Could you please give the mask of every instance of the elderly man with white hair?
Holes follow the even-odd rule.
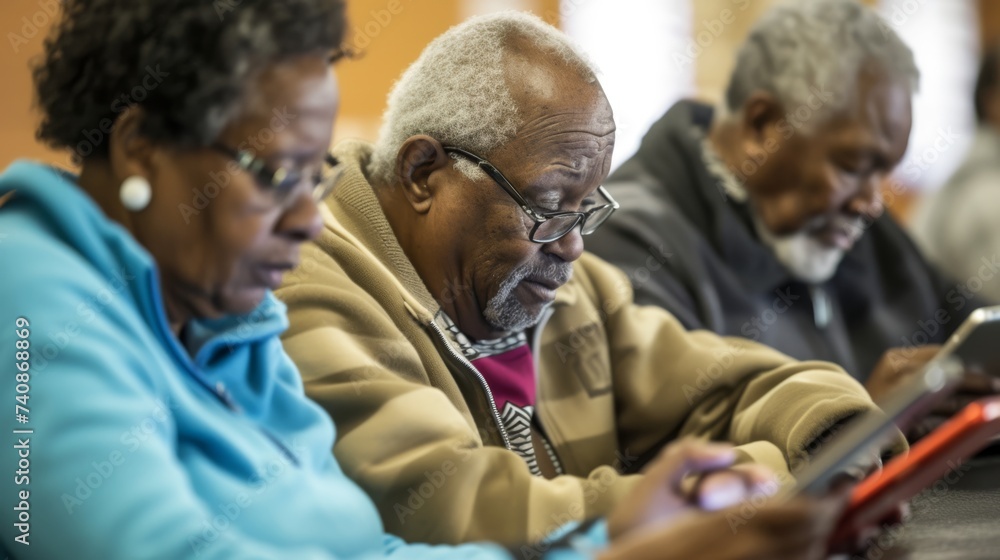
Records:
[[[879,187],[905,153],[911,126],[911,100],[920,79],[911,51],[877,14],[854,0],[811,0],[781,5],[764,14],[741,47],[722,106],[717,109],[694,101],[677,102],[646,134],[637,153],[610,176],[606,187],[619,201],[622,209],[590,241],[587,249],[617,265],[633,280],[637,302],[665,307],[690,329],[707,329],[722,335],[743,336],[798,358],[836,362],[864,383],[876,402],[928,361],[970,312],[985,304],[963,285],[949,281],[925,260],[908,236],[883,209]],[[945,416],[996,388],[996,379],[970,372],[959,396],[937,411]],[[913,433],[918,436],[936,422],[933,416]]]
[[[797,362],[763,346],[706,332],[690,333],[665,310],[634,305],[628,280],[617,269],[583,251],[583,239],[609,217],[618,205],[600,185],[608,174],[615,137],[614,116],[593,69],[561,33],[530,15],[509,13],[472,19],[435,39],[394,86],[378,143],[344,143],[334,152],[345,168],[334,193],[321,207],[326,227],[277,294],[288,304],[291,327],[283,338],[286,350],[301,370],[308,394],[331,414],[339,432],[334,451],[343,469],[375,499],[388,530],[411,540],[448,543],[484,539],[508,543],[532,542],[568,521],[603,516],[644,478],[620,473],[638,467],[637,459],[685,435],[737,444],[731,457],[709,460],[692,457],[682,470],[760,461],[784,477],[810,454],[817,439],[853,415],[877,409],[863,388],[834,364]],[[724,547],[735,538],[796,548],[787,516],[770,538],[758,540],[717,527],[705,543]],[[707,492],[703,485],[694,500],[711,509],[731,504],[724,492]],[[611,534],[632,522],[611,517]],[[755,467],[738,464],[733,473],[761,472]],[[656,514],[657,508],[633,508],[633,515]]]

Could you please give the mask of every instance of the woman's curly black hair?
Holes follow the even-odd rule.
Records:
[[[44,57],[34,68],[37,102],[44,116],[36,136],[53,147],[72,149],[77,160],[108,156],[106,138],[116,117],[132,105],[144,108],[141,133],[154,140],[188,148],[211,143],[236,112],[253,77],[268,64],[302,54],[331,51],[337,56],[342,52],[346,26],[344,0],[64,0],[63,16],[45,42]]]

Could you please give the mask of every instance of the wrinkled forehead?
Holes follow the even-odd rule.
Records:
[[[507,148],[504,155],[529,168],[542,168],[571,175],[576,174],[582,178],[605,169],[605,159],[609,164],[615,138],[615,124],[612,110],[599,82],[581,74],[579,70],[542,53],[530,54],[516,53],[507,57],[505,61],[507,83],[518,110],[519,126],[514,139]]]
[[[591,111],[564,110],[547,113],[531,120],[524,126],[509,149],[504,152],[505,167],[513,172],[511,179],[523,193],[529,193],[536,202],[555,206],[563,202],[592,194],[608,175],[614,146],[614,124],[609,115],[605,120]]]

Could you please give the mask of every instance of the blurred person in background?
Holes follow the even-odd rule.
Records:
[[[853,0],[811,0],[787,3],[771,9],[757,22],[739,51],[722,106],[716,109],[695,101],[679,101],[646,134],[637,153],[612,174],[606,186],[622,207],[588,244],[591,250],[618,266],[630,277],[639,302],[669,309],[688,329],[702,329],[759,341],[795,358],[836,362],[863,383],[877,402],[929,360],[969,313],[987,302],[928,263],[908,236],[883,208],[879,187],[906,152],[911,125],[911,100],[920,79],[911,51],[874,11]],[[940,407],[937,416],[913,428],[918,436],[975,398],[998,391],[998,379],[970,371],[958,396]]]
[[[964,162],[941,190],[928,196],[918,206],[912,225],[914,235],[931,260],[957,278],[976,279],[981,287],[981,296],[995,302],[1000,302],[1000,217],[996,214],[1000,204],[1000,45],[994,45],[983,57],[974,93],[974,103],[978,126],[973,143]]]
[[[373,502],[342,472],[331,453],[335,431],[327,414],[305,397],[298,371],[283,351],[277,335],[287,327],[285,308],[270,292],[299,260],[300,245],[316,235],[322,225],[316,203],[334,184],[336,162],[328,153],[339,92],[329,64],[340,56],[345,26],[342,3],[331,0],[244,0],[234,6],[197,0],[68,0],[35,74],[43,119],[38,136],[55,147],[73,149],[81,165],[79,175],[21,160],[0,175],[0,229],[8,234],[1,244],[0,349],[16,365],[0,390],[3,401],[17,403],[21,433],[5,430],[0,460],[19,471],[0,484],[0,502],[6,505],[0,547],[17,559],[91,558],[105,560],[204,558],[223,559],[511,559],[512,553],[492,544],[439,547],[408,544],[385,533]],[[727,469],[737,455],[730,447],[689,441],[668,448],[650,473],[650,485],[638,488],[608,522],[579,527],[564,540],[527,549],[547,558],[625,558],[820,557],[843,499],[768,506],[733,534],[729,520],[736,509],[700,513],[695,506],[721,492],[730,504],[773,488],[773,479],[761,468]],[[680,492],[680,477],[708,471],[699,491]],[[600,553],[609,532],[616,545]]]

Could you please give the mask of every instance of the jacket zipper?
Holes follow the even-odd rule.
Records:
[[[166,323],[165,312],[161,306],[154,304],[154,314],[161,337],[169,337],[173,342],[168,345],[168,353],[173,352],[175,360],[179,361],[196,383],[213,395],[220,403],[236,416],[245,418],[242,408],[226,389],[224,384],[220,382],[213,388],[201,375],[202,366],[197,363],[195,357],[189,355],[181,348],[179,339],[173,335]],[[297,467],[301,466],[299,460],[284,443],[263,426],[251,421],[255,428],[274,444],[279,450],[291,463]],[[148,281],[148,285],[153,293],[159,293],[159,284],[157,274],[151,274]]]
[[[511,449],[510,440],[498,410],[492,393],[485,379],[479,371],[463,356],[456,352],[436,322],[432,320],[429,324],[439,339],[444,345],[451,356],[473,373],[480,383],[488,399],[494,420],[499,430],[504,443],[505,448]]]
[[[543,329],[553,314],[553,310],[550,305],[543,312],[533,331],[531,345],[532,356],[536,370],[535,383],[536,395],[540,395],[539,381],[541,369],[540,350],[540,343]],[[541,407],[536,404],[536,407],[534,416],[538,426],[539,435],[548,449],[540,450],[549,454],[549,458],[557,475],[563,475],[565,473],[560,460],[544,427],[541,416]]]

